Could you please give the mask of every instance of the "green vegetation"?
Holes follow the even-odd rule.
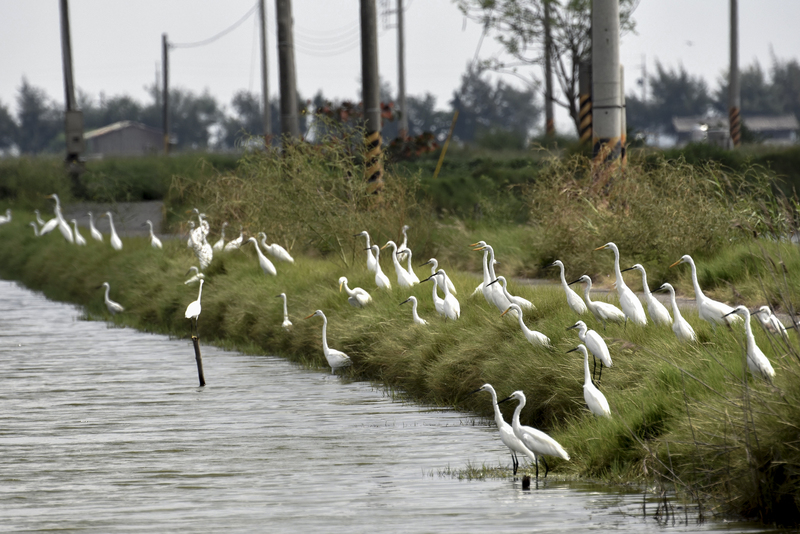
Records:
[[[583,319],[607,339],[615,365],[603,373],[601,387],[612,408],[612,419],[597,419],[587,411],[582,396],[583,362],[575,353],[565,354],[578,343],[576,333],[565,329],[576,321],[558,285],[525,285],[511,281],[509,290],[533,301],[538,307],[524,317],[529,326],[550,336],[553,349],[530,346],[521,334],[517,323],[472,294],[482,257],[466,245],[482,239],[495,246],[502,275],[556,276],[543,267],[555,258],[565,261],[570,277],[589,272],[601,281],[612,271],[612,254],[593,250],[609,240],[619,244],[625,265],[640,261],[649,271],[651,288],[668,279],[683,293],[692,294],[687,267],[667,267],[686,252],[697,258],[701,285],[713,296],[732,303],[771,304],[792,313],[798,301],[799,250],[785,238],[795,229],[795,203],[773,196],[773,176],[757,167],[736,174],[715,164],[691,165],[683,161],[632,162],[624,173],[596,172],[583,158],[541,159],[524,167],[533,177],[482,201],[484,213],[501,213],[507,192],[521,208],[514,223],[498,215],[479,222],[442,213],[418,172],[389,173],[381,196],[366,195],[360,156],[351,152],[352,143],[331,138],[317,146],[297,145],[282,153],[250,154],[232,168],[173,174],[165,200],[172,214],[197,206],[207,213],[215,233],[224,219],[252,234],[262,230],[293,253],[296,265],[276,263],[278,277],[263,276],[251,245],[231,254],[217,254],[206,274],[200,330],[202,340],[258,354],[277,353],[307,367],[324,368],[319,320],[301,320],[317,308],[327,312],[329,344],[351,355],[353,378],[372,380],[409,399],[492,415],[489,396],[467,394],[486,382],[492,383],[502,396],[521,388],[528,398],[522,421],[547,431],[569,451],[572,461],[549,460],[555,474],[596,478],[612,482],[642,481],[668,485],[716,510],[731,511],[770,522],[795,523],[800,515],[800,431],[800,355],[794,331],[788,344],[767,337],[753,320],[756,339],[778,373],[773,385],[752,377],[744,365],[744,335],[741,327],[712,329],[689,308],[683,313],[698,333],[698,344],[679,344],[670,328],[611,325],[604,331],[592,317]],[[92,241],[85,249],[69,245],[56,234],[35,240],[27,225],[31,214],[17,209],[12,222],[1,227],[0,273],[56,299],[84,305],[88,316],[108,318],[98,285],[110,281],[112,297],[126,306],[126,312],[111,319],[117,324],[188,337],[190,324],[182,315],[198,288],[183,284],[185,270],[196,261],[182,239],[168,240],[163,251],[153,250],[144,239],[128,239],[121,254]],[[366,228],[378,244],[398,238],[401,225],[408,224],[416,265],[435,255],[458,287],[463,316],[456,322],[445,322],[432,311],[429,282],[409,290],[378,291],[364,264],[363,239],[351,236]],[[336,286],[341,275],[371,292],[375,302],[365,309],[353,309]],[[428,327],[413,326],[408,308],[398,305],[410,294],[416,295]],[[283,331],[280,291],[288,293],[292,331]],[[466,476],[493,476],[494,468],[468,466]],[[381,264],[393,281],[394,270],[384,254]],[[627,283],[638,290],[639,277],[631,274]],[[508,421],[515,406],[501,405]],[[498,176],[490,166],[483,173]]]

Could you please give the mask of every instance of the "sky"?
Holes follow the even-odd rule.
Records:
[[[79,89],[96,98],[126,94],[142,102],[150,102],[145,87],[154,83],[161,63],[161,35],[167,32],[170,43],[194,43],[212,37],[240,20],[257,2],[250,0],[70,0],[69,5],[75,83]],[[682,64],[690,74],[704,77],[712,89],[728,66],[729,0],[641,0],[634,14],[637,31],[622,36],[620,58],[625,68],[627,93],[642,91],[636,82],[645,69],[654,74],[656,61],[673,70]],[[298,90],[305,99],[321,90],[327,98],[357,99],[360,89],[359,0],[293,0]],[[445,108],[477,50],[483,28],[462,16],[452,0],[404,0],[406,35],[406,86],[408,95],[434,94],[439,108]],[[64,102],[58,0],[0,0],[0,102],[15,112],[17,94],[23,77],[59,102]],[[172,49],[170,56],[170,84],[199,93],[206,90],[228,107],[234,94],[241,90],[260,92],[259,43],[255,15],[229,33],[206,47]],[[759,61],[768,73],[773,54],[781,60],[800,58],[800,0],[739,0],[740,24],[740,67]],[[391,15],[379,15],[379,62],[381,78],[397,88],[397,33]],[[278,95],[274,1],[268,0],[269,94]],[[479,56],[484,59],[502,50],[491,35],[480,44]],[[557,129],[573,131],[567,114],[557,108]],[[377,0],[379,14],[395,9],[396,0]],[[518,84],[516,77],[507,76],[508,83]]]

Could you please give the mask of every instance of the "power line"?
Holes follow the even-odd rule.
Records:
[[[207,45],[212,43],[231,32],[243,23],[258,10],[258,3],[256,3],[245,15],[229,27],[215,35],[207,39],[200,41],[189,43],[170,43],[170,48],[193,48]]]

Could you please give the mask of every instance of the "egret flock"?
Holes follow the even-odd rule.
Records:
[[[567,352],[578,352],[584,360],[584,400],[589,411],[597,417],[613,417],[607,397],[597,388],[604,367],[613,367],[610,350],[602,335],[589,327],[582,319],[588,310],[605,329],[608,322],[624,323],[625,328],[646,326],[649,318],[655,326],[670,326],[679,341],[690,343],[697,341],[695,329],[682,317],[672,284],[664,283],[653,292],[668,292],[672,313],[650,292],[644,267],[640,264],[621,269],[619,248],[612,241],[594,250],[611,250],[614,255],[615,286],[620,306],[591,299],[592,279],[586,274],[567,284],[564,263],[558,259],[545,267],[558,267],[561,286],[566,297],[566,305],[581,319],[566,328],[577,330],[578,345]],[[405,289],[430,281],[433,308],[443,321],[458,321],[462,314],[456,287],[434,257],[419,266],[431,266],[431,275],[421,280],[414,272],[406,225],[402,227],[403,242],[398,246],[392,239],[381,246],[372,242],[367,230],[354,234],[353,238],[365,238],[366,269],[374,274],[375,291],[392,291],[392,280],[381,270],[380,253],[389,254],[398,287]],[[246,239],[242,225],[237,239],[225,242],[226,221],[221,226],[219,239],[212,247],[207,240],[210,227],[205,215],[195,208],[197,224],[191,221],[187,245],[194,253],[200,265],[190,267],[186,274],[194,273],[184,284],[199,282],[197,298],[186,307],[185,317],[190,320],[196,336],[206,269],[216,253],[232,252],[251,242],[254,246],[259,266],[265,275],[278,276],[278,269],[271,259],[291,265],[296,261],[283,246],[268,243],[264,231]],[[743,306],[732,307],[706,297],[699,285],[696,266],[690,255],[685,255],[669,267],[689,263],[699,318],[711,324],[712,328],[744,322],[747,366],[754,376],[772,383],[775,372],[767,357],[757,345],[750,324],[750,317],[754,315],[767,333],[786,339],[787,329],[766,305],[752,311]],[[526,402],[525,394],[519,390],[499,401],[495,390],[489,383],[472,393],[489,392],[501,440],[511,452],[513,472],[517,472],[520,453],[534,463],[537,478],[539,460],[545,465],[545,478],[548,470],[545,455],[569,460],[569,453],[545,432],[520,424],[519,416]],[[523,336],[533,346],[554,350],[548,336],[527,326],[522,315],[536,309],[533,302],[510,293],[506,279],[496,275],[494,267],[497,263],[494,248],[482,240],[470,245],[474,251],[482,252],[482,282],[474,289],[473,296],[481,294],[489,305],[517,320]],[[36,210],[36,222],[30,222],[36,236],[43,236],[57,228],[68,242],[86,246],[86,241],[78,230],[77,220],[73,219],[74,232],[63,218],[59,197],[54,194],[47,197],[55,201],[54,218],[45,223]],[[322,310],[316,310],[304,319],[320,316],[323,320],[321,336],[322,350],[332,374],[353,364],[348,354],[328,346],[327,334],[328,318]],[[367,308],[374,300],[367,289],[350,286],[346,275],[338,279],[339,289],[354,308]],[[421,328],[432,328],[435,323],[420,316],[417,297],[409,296],[399,304],[411,303],[411,323]],[[644,304],[625,282],[622,273],[635,269],[641,274]],[[109,298],[110,284],[104,281],[104,302],[111,315],[124,312],[124,307]],[[518,400],[510,426],[504,420],[498,405],[509,400]],[[123,244],[115,229],[112,212],[102,214],[109,219],[111,247],[121,251]],[[291,331],[286,292],[280,294],[283,306],[283,329]],[[104,236],[95,228],[93,214],[88,212],[90,235],[95,241],[104,242]],[[152,222],[148,220],[150,243],[156,249],[164,249],[161,240],[154,234]],[[570,287],[578,283],[585,284],[583,299]],[[0,225],[11,221],[11,209],[0,217]],[[600,360],[600,371],[595,382],[597,360]],[[589,355],[595,362],[590,372]]]

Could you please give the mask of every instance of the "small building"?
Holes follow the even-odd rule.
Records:
[[[86,132],[84,135],[87,157],[119,156],[133,156],[150,155],[163,150],[163,133],[159,130],[134,121],[121,121],[104,127]]]
[[[730,146],[729,121],[728,117],[720,115],[703,115],[705,116],[673,117],[672,124],[674,131],[677,136],[677,145],[684,145],[690,142],[705,142],[725,147]],[[766,144],[780,144],[785,145],[797,143],[800,124],[794,114],[773,116],[743,116],[742,120],[746,128]]]

